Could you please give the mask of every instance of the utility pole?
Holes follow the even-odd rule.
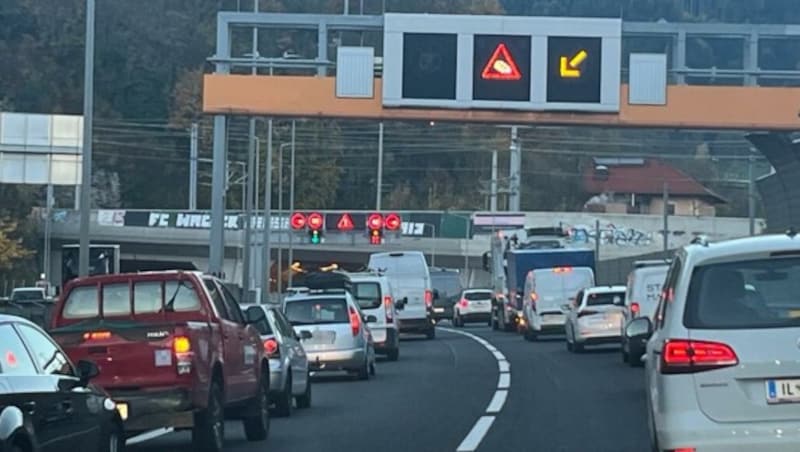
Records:
[[[521,148],[518,136],[518,126],[512,126],[511,129],[510,145],[509,178],[510,189],[508,210],[514,212],[520,212],[520,207],[521,163]]]
[[[51,282],[51,249],[52,209],[54,205],[53,185],[49,182],[46,189],[46,199],[44,240],[43,273],[47,281]]]
[[[190,147],[189,192],[189,210],[194,212],[197,208],[197,196],[198,152],[198,126],[197,122],[193,122],[190,131]]]
[[[278,210],[282,225],[283,213],[283,200],[284,196],[283,179],[283,167],[284,161],[283,150],[286,144],[286,143],[279,144],[278,187],[279,194],[278,201]],[[282,285],[283,281],[282,277],[283,271],[283,244],[281,239],[281,243],[278,247],[277,252],[277,277],[278,283],[277,288],[279,294],[282,294]],[[284,232],[281,226],[280,235],[283,238]],[[292,234],[290,230],[288,234]]]
[[[246,179],[245,195],[243,200],[245,212],[244,219],[244,236],[242,278],[242,286],[243,290],[246,295],[245,299],[250,302],[250,292],[252,288],[251,263],[252,247],[252,239],[251,235],[254,197],[254,189],[255,167],[257,164],[255,153],[256,125],[256,117],[251,117],[249,121],[248,152],[245,175]],[[253,61],[258,57],[258,27],[254,26],[252,32],[252,55]],[[254,13],[258,13],[259,7],[259,0],[253,0]],[[257,68],[254,63],[251,72],[252,75],[257,75]]]
[[[669,250],[669,229],[668,225],[669,211],[669,190],[668,183],[664,181],[663,188],[663,196],[662,200],[663,204],[663,251],[666,252]]]
[[[491,179],[490,184],[490,212],[497,212],[498,200],[498,151],[493,149],[492,154]]]
[[[752,149],[748,159],[748,205],[749,227],[749,235],[754,237],[755,233],[755,177],[754,168],[755,158]]]
[[[270,301],[271,249],[271,225],[272,221],[271,210],[271,200],[273,140],[273,120],[271,117],[268,121],[267,146],[265,172],[264,201],[264,221],[262,247],[262,255],[260,273],[260,301],[263,305]]]
[[[296,121],[292,120],[291,130],[290,165],[290,204],[289,208],[290,212],[295,212],[295,162],[296,140]],[[293,282],[293,233],[289,232],[288,264],[289,271],[288,274],[288,286],[291,287]]]
[[[89,276],[90,225],[92,177],[93,105],[94,55],[95,33],[95,0],[86,0],[85,58],[84,81],[83,130],[82,169],[80,200],[79,253],[79,276]]]
[[[378,145],[378,162],[376,184],[377,184],[376,191],[376,211],[381,212],[382,196],[383,163],[384,151],[383,145],[384,143],[384,124],[381,120],[379,124]]]

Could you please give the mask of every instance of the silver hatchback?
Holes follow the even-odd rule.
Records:
[[[295,329],[301,334],[305,332],[312,334],[310,338],[304,339],[302,343],[307,355],[311,372],[344,371],[357,375],[361,380],[366,380],[375,374],[375,352],[372,336],[367,323],[376,321],[375,316],[364,316],[360,309],[349,292],[343,291],[320,292],[312,291],[308,293],[287,298],[284,302],[284,313]]]

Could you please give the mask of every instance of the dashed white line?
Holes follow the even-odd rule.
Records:
[[[502,409],[504,405],[507,398],[508,392],[507,390],[499,390],[495,392],[495,394],[487,408],[486,412],[492,414],[499,413]]]
[[[497,388],[500,389],[508,389],[510,385],[510,374],[508,373],[501,373],[499,377],[498,385]]]
[[[483,438],[491,427],[495,418],[494,416],[481,416],[475,424],[469,433],[458,447],[457,452],[471,452],[476,450]]]
[[[442,328],[443,330],[469,337],[484,346],[494,357],[497,360],[499,373],[497,388],[486,410],[486,414],[496,414],[501,411],[507,399],[510,386],[510,365],[505,356],[499,350],[486,340],[476,335],[462,331],[446,328]],[[495,419],[495,416],[489,415],[483,415],[478,420],[459,446],[456,452],[474,452],[490,429]]]
[[[143,433],[130,438],[126,441],[126,445],[133,445],[149,441],[173,432],[175,430],[172,428],[162,428]]]

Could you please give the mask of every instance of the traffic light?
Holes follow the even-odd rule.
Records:
[[[324,224],[324,217],[319,213],[310,213],[307,218],[307,224],[310,241],[311,244],[322,244],[322,231]]]
[[[384,219],[382,215],[376,213],[370,215],[367,220],[367,226],[369,230],[369,243],[372,245],[381,245],[383,242],[383,237]]]

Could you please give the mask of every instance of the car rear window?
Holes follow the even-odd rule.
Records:
[[[373,282],[353,282],[353,291],[357,302],[362,309],[373,309],[381,307],[382,297],[380,284]]]
[[[464,298],[470,301],[477,300],[487,300],[492,298],[492,291],[482,291],[478,292],[467,292]]]
[[[31,290],[20,290],[12,293],[12,299],[15,301],[38,301],[43,299],[43,294],[41,291]]]
[[[589,306],[614,305],[615,300],[621,301],[624,299],[625,293],[623,292],[611,292],[607,293],[591,293],[587,295],[586,301],[586,305]]]
[[[706,329],[750,329],[792,327],[800,326],[800,299],[797,295],[800,291],[800,258],[770,258],[710,265],[697,267],[692,274],[686,305],[684,324],[687,328]]]
[[[287,301],[285,311],[287,319],[294,325],[330,324],[335,323],[349,323],[349,314],[346,301],[340,298],[329,298],[321,299],[304,299]]]
[[[193,286],[185,281],[176,281],[142,281],[133,283],[133,309],[135,314],[152,314],[160,312],[163,305],[165,312],[189,312],[199,310],[201,305],[198,295]],[[99,317],[98,292],[97,286],[81,286],[71,290],[65,303],[62,316],[66,319],[82,319]],[[131,316],[131,289],[128,282],[107,284],[101,285],[104,317],[114,317]]]

